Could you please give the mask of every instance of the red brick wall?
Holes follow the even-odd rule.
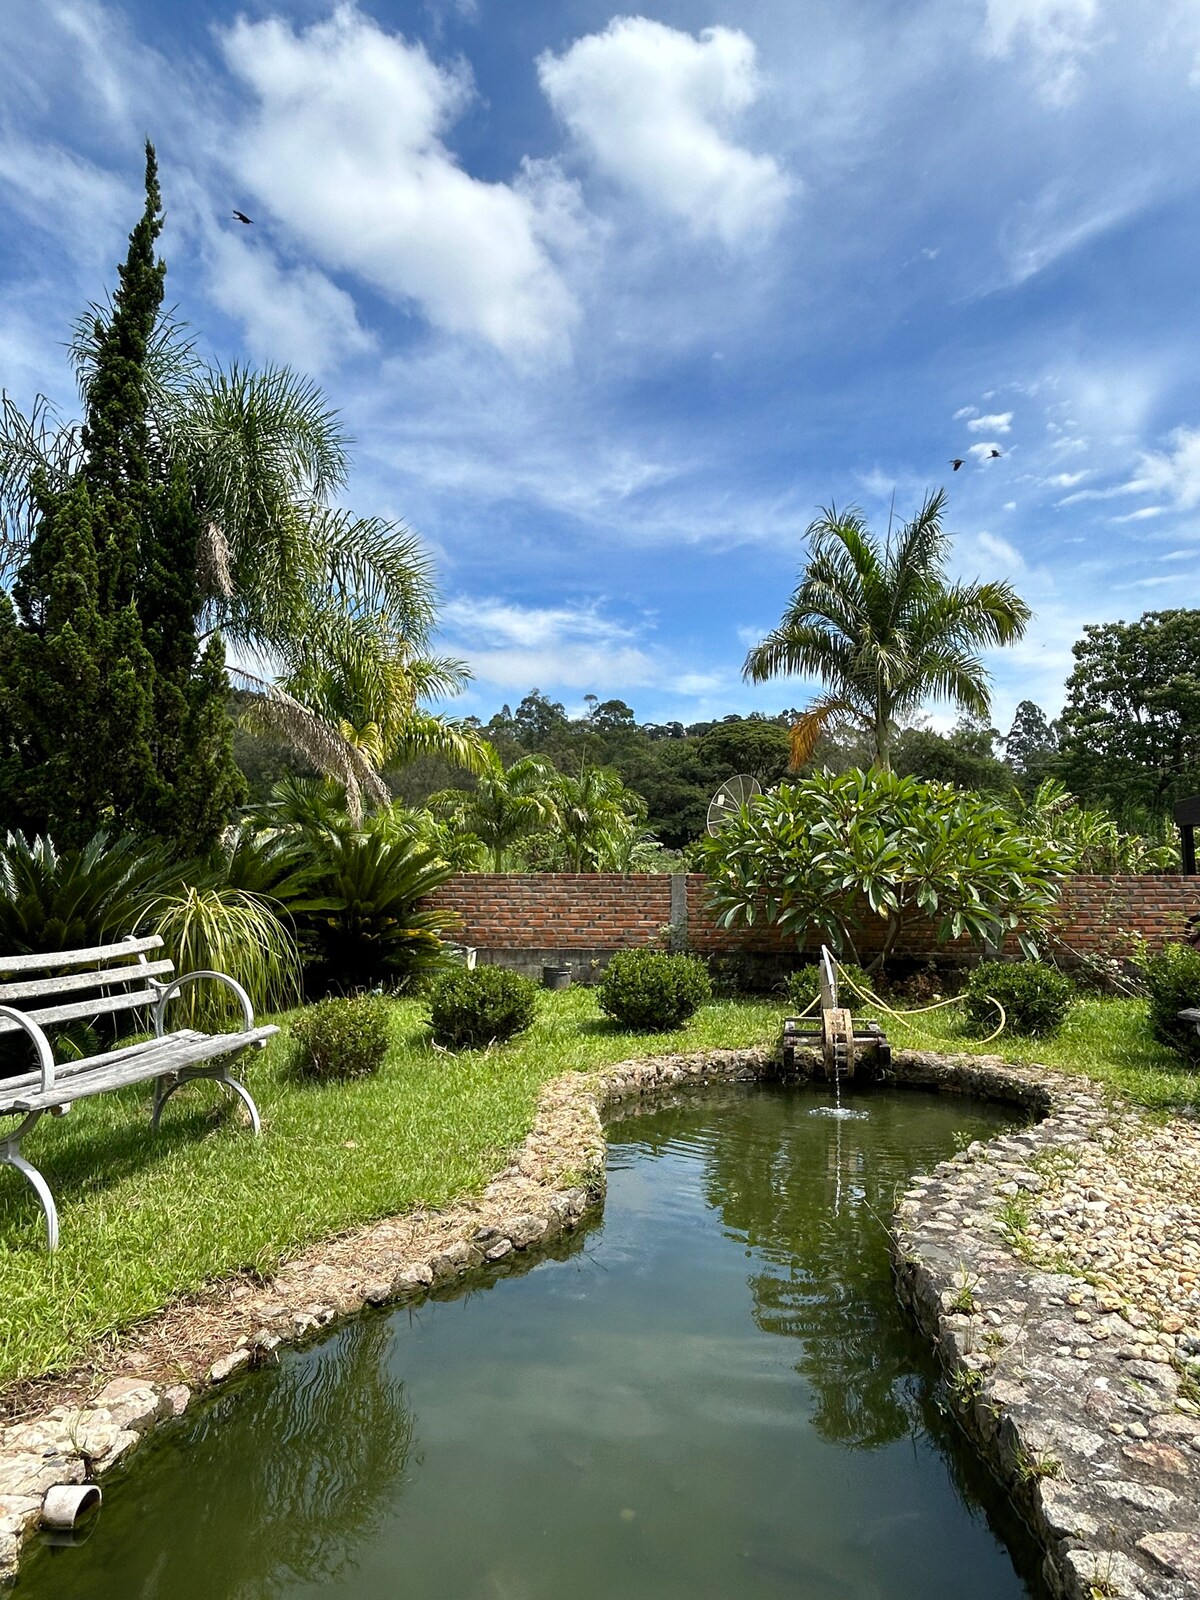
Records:
[[[672,913],[669,875],[563,874],[472,874],[456,876],[432,897],[431,904],[457,912],[462,920],[461,941],[482,949],[531,950],[611,949],[648,944],[665,948]],[[1155,948],[1181,933],[1185,917],[1200,911],[1200,876],[1074,876],[1063,886],[1059,935],[1068,947],[1081,953],[1114,950],[1124,934],[1139,933]],[[721,930],[706,907],[704,875],[690,874],[687,881],[688,945],[698,951],[737,950],[789,953],[796,945],[768,928]],[[933,929],[915,929],[896,955],[923,955],[938,948]],[[864,954],[873,949],[869,933],[863,943]]]
[[[461,942],[481,948],[534,949],[538,950],[612,948],[650,944],[666,947],[665,926],[670,923],[670,877],[661,873],[624,876],[613,874],[465,874],[456,876],[430,898],[429,905],[457,912],[462,920]]]

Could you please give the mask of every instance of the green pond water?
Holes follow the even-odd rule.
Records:
[[[849,1105],[867,1115],[836,1121],[822,1091],[721,1087],[612,1126],[604,1215],[534,1264],[417,1308],[360,1319],[218,1395],[147,1446],[105,1485],[106,1504],[84,1545],[29,1553],[16,1600],[331,1600],[880,1600],[1003,1600],[1032,1593],[1033,1556],[938,1404],[932,1368],[892,1296],[883,1224],[906,1177],[952,1153],[957,1138],[987,1136],[1006,1121],[996,1108],[911,1092],[856,1093]]]

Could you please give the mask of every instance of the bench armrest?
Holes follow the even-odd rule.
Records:
[[[202,969],[178,976],[166,985],[153,985],[161,990],[154,1012],[154,1023],[156,1036],[163,1037],[166,1009],[168,1003],[184,985],[204,979],[216,981],[232,989],[241,1005],[246,1031],[250,1031],[254,1025],[254,1016],[252,1003],[246,991],[238,982],[227,975],[213,970]]]
[[[26,1032],[33,1042],[42,1078],[42,1093],[50,1092],[55,1087],[55,1066],[52,1047],[46,1034],[36,1021],[16,1008],[0,1005],[0,1015],[15,1023]]]

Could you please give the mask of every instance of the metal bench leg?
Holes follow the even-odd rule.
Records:
[[[244,1104],[249,1114],[254,1135],[261,1135],[262,1128],[260,1115],[254,1099],[244,1084],[223,1071],[201,1071],[189,1072],[185,1070],[177,1074],[158,1079],[155,1084],[155,1091],[151,1125],[153,1130],[158,1130],[162,1110],[170,1096],[186,1083],[197,1081],[213,1081],[232,1091]]]
[[[42,1113],[35,1112],[30,1114],[6,1140],[0,1141],[0,1165],[10,1165],[23,1174],[35,1191],[46,1218],[49,1251],[57,1250],[59,1242],[59,1226],[57,1210],[52,1193],[43,1175],[19,1153],[19,1143],[36,1125]]]

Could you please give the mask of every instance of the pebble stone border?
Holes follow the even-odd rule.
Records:
[[[892,1056],[894,1082],[1011,1103],[1042,1119],[1024,1130],[969,1149],[913,1182],[897,1209],[892,1244],[899,1296],[935,1346],[961,1422],[1041,1538],[1048,1588],[1066,1600],[1200,1600],[1200,1410],[1180,1395],[1180,1379],[1164,1347],[1147,1344],[1117,1310],[1105,1311],[1085,1281],[1031,1267],[1010,1247],[1002,1228],[1004,1201],[1042,1186],[1038,1160],[1065,1146],[1108,1138],[1121,1116],[1075,1080],[1035,1067],[1011,1067],[998,1058],[956,1058],[901,1051]],[[778,1071],[775,1051],[751,1050],[649,1058],[556,1079],[542,1089],[535,1124],[515,1159],[478,1197],[447,1209],[391,1218],[316,1246],[289,1262],[264,1286],[233,1282],[168,1310],[126,1338],[101,1373],[52,1405],[0,1429],[0,1588],[12,1580],[49,1486],[103,1476],[157,1425],[184,1413],[197,1391],[221,1383],[362,1308],[412,1302],[466,1274],[518,1265],[522,1252],[573,1229],[604,1194],[603,1114],[634,1098],[692,1083],[759,1080]],[[187,1381],[181,1383],[169,1334],[189,1328]]]

